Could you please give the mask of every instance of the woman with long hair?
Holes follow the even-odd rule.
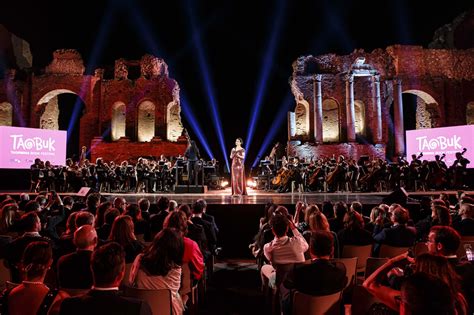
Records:
[[[15,230],[15,225],[17,221],[18,207],[15,203],[11,203],[13,204],[8,204],[4,205],[1,209],[0,218],[0,235],[6,235],[10,236],[15,237],[17,236],[17,232]]]
[[[126,264],[131,263],[135,260],[136,256],[143,251],[144,245],[136,239],[134,232],[134,225],[133,221],[131,217],[127,215],[121,215],[116,217],[112,226],[110,234],[108,240],[113,241],[119,243],[123,247],[126,254]]]
[[[339,257],[339,242],[336,233],[330,230],[330,225],[325,215],[319,210],[318,206],[313,204],[308,206],[306,211],[307,221],[306,219],[309,229],[302,234],[309,244],[312,233],[316,231],[321,230],[331,232],[334,238],[334,257]]]
[[[129,281],[133,287],[144,289],[169,289],[172,293],[172,307],[174,315],[183,315],[184,307],[179,291],[181,284],[182,267],[184,250],[184,242],[183,237],[179,231],[175,229],[165,228],[157,234],[154,239],[151,246],[146,249],[145,252],[137,256],[131,269]]]

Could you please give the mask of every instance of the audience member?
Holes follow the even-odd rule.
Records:
[[[144,289],[170,289],[172,293],[172,306],[174,315],[179,315],[183,314],[184,306],[179,293],[181,282],[182,268],[181,268],[184,251],[184,243],[180,232],[174,229],[165,228],[156,235],[151,246],[146,249],[144,253],[137,256],[131,269],[129,282],[133,287]]]
[[[111,242],[99,247],[93,252],[91,260],[91,267],[93,278],[93,288],[86,294],[81,296],[65,299],[61,305],[60,312],[61,315],[84,315],[82,314],[95,315],[111,314],[118,315],[151,315],[152,313],[148,304],[141,300],[121,296],[119,293],[119,286],[124,276],[125,270],[125,254],[121,246],[115,242]]]
[[[338,233],[337,238],[339,242],[340,250],[341,255],[342,253],[344,245],[353,245],[360,246],[369,245],[373,243],[372,234],[368,231],[364,229],[364,221],[361,214],[355,211],[351,211],[345,214],[344,221],[344,228]]]
[[[399,247],[409,247],[413,246],[416,239],[416,232],[415,228],[411,227],[407,227],[408,218],[408,211],[401,207],[396,207],[391,214],[391,220],[393,224],[392,226],[387,228],[383,228],[383,221],[380,216],[377,220],[377,225],[375,226],[373,236],[376,243],[374,247],[374,253],[377,254],[381,244],[386,244],[390,246]]]
[[[158,213],[150,216],[150,228],[152,236],[156,235],[159,231],[161,231],[163,227],[163,223],[165,219],[169,213],[169,205],[170,203],[168,198],[163,196],[158,200],[157,205],[158,209]]]
[[[114,208],[110,208],[105,212],[104,219],[105,217],[104,223],[101,227],[97,229],[97,234],[99,239],[102,240],[106,240],[109,238],[111,229],[114,221],[116,217],[120,216],[120,212],[118,209]]]
[[[92,285],[92,273],[90,269],[90,261],[92,253],[96,246],[98,241],[96,230],[90,225],[84,225],[75,231],[74,236],[74,243],[77,249],[75,252],[60,257],[57,264],[57,270],[59,286],[60,288],[73,289],[90,289]]]
[[[453,227],[463,236],[474,236],[474,220],[473,216],[474,206],[473,204],[465,203],[461,203],[460,207],[458,212],[459,220],[453,223]]]
[[[33,241],[27,245],[22,256],[21,263],[21,269],[24,275],[22,283],[11,290],[4,293],[4,296],[7,296],[6,305],[1,305],[8,315],[12,315],[43,314],[47,314],[54,302],[57,302],[69,296],[66,293],[53,289],[48,288],[44,283],[45,277],[53,262],[51,245],[47,242],[41,241]]]
[[[108,240],[111,241],[116,242],[122,246],[125,252],[125,260],[126,264],[133,263],[137,255],[143,251],[144,245],[136,239],[134,232],[134,225],[131,217],[127,215],[121,215],[116,217],[112,226],[111,232]]]

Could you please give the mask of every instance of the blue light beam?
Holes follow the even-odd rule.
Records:
[[[203,77],[203,82],[206,93],[208,100],[208,106],[212,114],[212,121],[215,128],[217,132],[218,139],[222,152],[225,163],[228,171],[230,170],[229,163],[227,157],[227,153],[219,111],[216,99],[213,85],[207,61],[205,55],[201,40],[201,36],[196,26],[195,16],[194,15],[191,6],[190,1],[186,7],[190,22],[191,31],[193,35],[194,43],[197,51],[198,61],[200,72]]]
[[[288,112],[291,108],[294,102],[294,98],[290,92],[288,92],[282,102],[277,113],[274,121],[271,125],[270,129],[266,135],[263,142],[253,163],[251,168],[255,168],[258,163],[260,159],[266,152],[270,144],[273,140],[276,134],[279,130],[281,126],[284,122]]]
[[[267,87],[267,83],[271,68],[272,68],[274,56],[280,31],[281,31],[282,21],[285,5],[285,1],[280,0],[276,9],[277,10],[276,15],[275,22],[268,46],[265,55],[263,59],[263,67],[260,74],[257,93],[253,104],[252,109],[251,118],[246,141],[246,145],[245,150],[248,151],[248,149],[251,145],[253,137],[255,130],[255,126],[260,114],[261,106]]]

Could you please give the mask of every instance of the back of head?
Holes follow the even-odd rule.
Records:
[[[26,279],[31,279],[40,277],[44,275],[46,271],[50,266],[52,262],[52,249],[51,245],[47,242],[43,241],[39,241],[28,244],[23,253],[21,264],[22,268],[26,275]]]
[[[95,193],[88,195],[86,203],[88,208],[90,209],[94,209],[97,208],[98,205],[100,200],[100,195]]]
[[[193,204],[192,210],[193,214],[201,214],[203,213],[205,208],[205,204],[199,200]],[[202,198],[201,200],[203,201]]]
[[[30,212],[23,215],[20,220],[20,224],[23,229],[23,231],[28,232],[39,232],[41,228],[40,221],[40,220],[36,212]]]
[[[146,198],[141,198],[138,202],[139,207],[142,212],[148,211],[150,207],[150,201]]]
[[[315,231],[320,230],[328,231],[330,230],[330,226],[328,221],[324,214],[320,211],[316,211],[309,216],[309,220],[308,223],[311,231]]]
[[[182,204],[178,209],[178,211],[183,212],[189,220],[190,216],[191,218],[192,213],[190,207],[186,204]]]
[[[41,210],[40,209],[40,205],[37,201],[31,200],[25,205],[24,209],[25,213],[33,212]]]
[[[80,211],[76,216],[75,224],[76,228],[78,228],[84,225],[94,225],[95,218],[93,214],[87,211]]]
[[[106,224],[111,225],[112,225],[116,217],[117,217],[120,215],[120,211],[118,209],[114,208],[110,208],[105,212],[104,216],[104,220]]]
[[[138,204],[132,203],[126,207],[126,212],[125,214],[130,216],[135,221],[140,220],[141,218],[141,212],[139,207]]]
[[[169,208],[169,199],[167,197],[161,196],[157,203],[158,210],[159,209],[161,211],[165,210]]]
[[[353,201],[351,205],[352,210],[353,210],[361,214],[362,214],[362,208],[363,208],[361,203],[357,201]]]
[[[122,279],[125,266],[125,253],[121,245],[115,242],[111,242],[97,248],[92,255],[91,262],[91,268],[93,275],[94,285],[98,287],[111,287],[120,282]]]
[[[90,225],[85,225],[80,227],[75,231],[74,236],[74,242],[75,246],[79,249],[86,249],[88,248],[95,247],[97,243],[97,233],[95,229],[95,228]]]
[[[181,235],[186,235],[187,231],[187,218],[185,214],[181,211],[174,211],[169,213],[167,217],[165,219],[163,224],[163,228],[173,228],[181,232],[183,234]]]
[[[433,207],[436,215],[433,223],[437,225],[450,226],[451,224],[451,218],[449,210],[447,207],[439,205],[434,205]]]
[[[69,206],[67,207],[71,206],[71,208],[74,203],[74,199],[70,196],[67,196],[63,198],[63,202],[64,206]]]
[[[311,204],[307,206],[305,210],[305,222],[309,224],[310,218],[313,214],[320,211],[317,205],[315,204]]]
[[[347,206],[345,202],[339,201],[341,202],[337,202],[334,207],[335,207],[335,212],[336,218],[337,218],[342,221],[346,212],[347,212]]]
[[[401,287],[401,295],[400,314],[419,314],[442,315],[455,314],[455,300],[447,284],[440,279],[428,274],[422,272],[418,272],[406,278]]]
[[[423,272],[434,276],[441,279],[451,288],[453,293],[460,289],[458,288],[459,278],[448,261],[446,257],[439,255],[435,255],[428,253],[419,255],[416,259],[415,272]]]
[[[131,217],[127,215],[121,215],[116,217],[112,225],[111,231],[110,233],[109,240],[114,241],[124,246],[137,239],[134,233],[134,225],[133,221]]]
[[[178,203],[174,200],[170,200],[169,203],[169,210],[170,212],[175,210],[178,206]]]
[[[434,226],[430,229],[430,233],[434,233],[434,239],[435,243],[438,243],[442,245],[441,254],[446,256],[455,255],[461,243],[461,239],[460,235],[456,230],[451,227],[447,226]]]
[[[151,246],[146,249],[142,259],[142,265],[148,274],[166,276],[172,268],[182,265],[182,261],[184,250],[184,245],[183,238],[180,232],[175,229],[169,228],[165,228],[157,234],[154,239]]]
[[[311,241],[310,239],[311,247],[311,251],[315,257],[319,257],[330,256],[333,254],[334,246],[334,238],[331,232],[323,230],[319,230],[311,232]]]
[[[322,204],[322,211],[325,216],[329,219],[334,218],[335,216],[333,203],[330,201],[324,201]]]
[[[274,213],[276,214],[271,218],[270,223],[271,226],[273,231],[277,237],[280,237],[285,236],[288,229],[289,223],[287,216],[278,213]]]
[[[408,211],[401,207],[396,207],[398,208],[395,208],[392,214],[393,216],[393,221],[400,224],[405,224],[407,223],[409,218]]]
[[[203,199],[198,199],[196,202],[197,204],[198,202],[205,212],[207,206],[207,202]]]
[[[361,214],[355,211],[351,211],[347,213],[346,214],[344,218],[344,227],[347,229],[352,230],[356,230],[363,229],[364,227],[364,221]]]

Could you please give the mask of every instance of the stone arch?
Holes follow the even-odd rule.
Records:
[[[183,126],[181,120],[180,114],[181,110],[179,103],[174,101],[167,104],[167,140],[172,141],[177,141],[181,135],[183,130]]]
[[[362,101],[358,100],[354,100],[355,120],[355,129],[356,135],[365,135],[365,105]]]
[[[469,125],[474,125],[474,102],[469,102],[466,107],[466,124]]]
[[[413,89],[403,91],[403,94],[411,94],[417,96],[416,103],[416,129],[436,128],[441,126],[441,115],[440,108],[438,103],[431,95],[426,92],[419,90]]]
[[[77,158],[79,153],[81,135],[83,131],[84,126],[82,126],[81,117],[85,114],[86,105],[83,99],[78,94],[71,90],[67,89],[55,89],[48,92],[41,97],[36,105],[39,116],[39,121],[38,125],[40,129],[61,130],[68,130],[67,143],[67,155],[70,157]]]
[[[4,102],[0,103],[0,126],[12,126],[13,120],[13,108],[11,104],[7,102]]]
[[[339,113],[339,104],[334,98],[329,98],[324,100],[322,104],[323,118],[323,142],[338,142],[340,137],[340,127],[339,120],[340,122]]]
[[[151,141],[155,134],[155,104],[150,101],[144,101],[139,104],[138,109],[138,142],[147,142]]]
[[[115,141],[121,138],[126,136],[126,107],[125,103],[121,102],[115,102],[112,107],[111,124],[111,135],[112,141]]]
[[[306,100],[302,99],[300,101],[299,99],[295,109],[295,136],[308,136],[309,134],[309,104]]]

